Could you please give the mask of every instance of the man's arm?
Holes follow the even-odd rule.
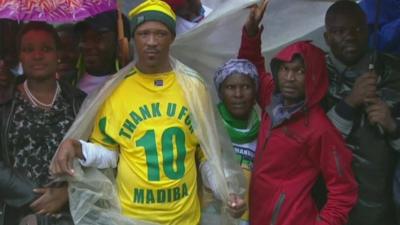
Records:
[[[216,174],[213,169],[211,164],[208,160],[204,160],[199,166],[202,179],[204,185],[213,192],[214,195],[217,199],[222,200],[222,195],[221,197],[218,193],[217,186],[218,180]],[[232,217],[237,218],[238,218],[243,215],[244,212],[246,211],[247,207],[245,200],[240,196],[234,193],[230,193],[229,196],[228,202],[226,203],[228,207],[228,210]]]
[[[353,126],[354,112],[354,108],[349,105],[343,100],[341,100],[333,107],[328,111],[327,115],[328,117],[334,125],[341,133],[345,138],[349,135],[351,131]]]
[[[52,163],[50,169],[53,175],[68,175],[73,176],[74,172],[73,167],[73,161],[78,158],[81,164],[82,165],[88,167],[95,167],[100,169],[107,168],[114,168],[117,166],[118,156],[118,152],[110,150],[100,145],[87,142],[80,140],[80,141],[73,139],[67,139],[61,143],[58,150],[55,155]]]
[[[118,159],[119,155],[117,151],[110,150],[106,148],[101,145],[88,142],[87,142],[80,140],[80,141],[83,157],[84,158],[79,160],[81,165],[87,167],[95,167],[100,169],[111,168],[116,168],[117,166]]]
[[[260,6],[254,5],[251,9],[249,16],[242,31],[242,35],[241,44],[239,51],[238,58],[246,59],[253,63],[256,66],[259,77],[260,82],[258,98],[258,103],[263,110],[269,102],[273,92],[274,84],[272,77],[269,73],[266,72],[265,61],[261,49],[261,36],[263,29],[263,27],[260,28],[259,25],[262,19],[267,6],[269,1],[268,0],[264,0]]]
[[[74,174],[73,165],[73,161],[77,158],[83,160],[84,160],[82,151],[82,147],[79,141],[78,141],[74,139],[67,139],[60,144],[59,148],[55,154],[53,158],[52,162],[50,165],[50,173],[53,175],[58,176],[62,176],[66,175],[73,176]]]
[[[341,100],[328,111],[327,115],[336,127],[342,134],[346,138],[350,133],[353,126],[353,121],[355,117],[355,112],[358,108],[363,107],[366,105],[365,99],[372,97],[375,97],[376,95],[377,75],[373,72],[369,72],[364,74],[357,78],[353,86],[353,88],[350,94]]]
[[[220,200],[223,200],[223,198],[218,190],[218,182],[222,182],[218,180],[217,174],[213,165],[207,158],[199,145],[196,152],[196,161],[198,165],[200,174],[204,185],[207,189],[211,190],[215,197]],[[245,200],[241,197],[234,193],[230,193],[228,201],[226,204],[228,208],[228,210],[232,217],[237,218],[239,217],[246,211],[247,207]]]
[[[95,144],[83,141],[79,141],[72,139],[68,139],[62,143],[55,157],[54,166],[56,168],[67,168],[70,170],[59,171],[55,170],[52,174],[68,174],[72,175],[74,171],[69,167],[75,158],[78,158],[81,165],[87,167],[95,167],[100,169],[109,168],[113,168],[117,167],[118,155],[117,151],[112,151],[98,144]],[[40,197],[29,206],[38,214],[52,214],[60,212],[64,208],[68,201],[68,186],[65,185],[61,187],[43,187],[35,189],[34,190]]]
[[[331,129],[324,132],[315,143],[312,143],[312,147],[310,151],[310,155],[314,162],[320,169],[328,190],[326,203],[320,212],[319,219],[318,217],[316,225],[343,225],[347,223],[348,216],[351,210],[356,203],[358,198],[358,186],[354,178],[351,165],[352,157],[351,151],[345,147],[344,141],[338,132],[332,127],[329,128]]]
[[[115,119],[113,109],[112,100],[107,99],[97,114],[95,120],[93,129],[89,139],[90,143],[73,139],[68,139],[62,142],[54,156],[50,166],[50,170],[53,175],[67,175],[74,176],[73,163],[74,159],[79,159],[81,164],[88,167],[88,166],[102,168],[116,167],[118,158],[119,144],[114,140],[115,134]]]
[[[390,108],[385,102],[378,97],[370,98],[364,100],[367,104],[366,110],[368,117],[369,122],[376,125],[379,129],[382,135],[388,138],[392,147],[396,150],[400,150],[400,137],[399,124],[400,118],[398,106],[397,104],[392,111]]]

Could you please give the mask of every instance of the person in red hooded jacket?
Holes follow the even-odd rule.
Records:
[[[342,225],[346,224],[349,212],[356,203],[358,195],[358,186],[353,176],[351,166],[352,154],[346,147],[341,135],[331,123],[319,104],[327,92],[328,86],[328,79],[324,52],[307,41],[302,41],[292,44],[281,50],[271,62],[272,75],[266,72],[264,61],[261,51],[261,37],[262,28],[258,27],[263,14],[263,9],[259,6],[254,6],[243,31],[242,42],[238,58],[246,58],[256,65],[260,78],[260,88],[258,101],[262,111],[262,117],[250,187],[250,225]],[[323,177],[327,185],[328,192],[326,205],[319,211],[311,195],[311,190],[319,175]]]

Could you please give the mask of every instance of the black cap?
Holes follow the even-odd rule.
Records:
[[[110,10],[112,11],[107,11],[88,18],[83,21],[76,24],[76,31],[79,33],[85,32],[84,31],[89,28],[101,33],[104,32],[113,32],[117,34],[117,26],[118,28],[117,21],[118,15],[116,10]],[[130,26],[128,18],[123,14],[122,15],[124,31],[124,35],[129,41],[130,37]]]

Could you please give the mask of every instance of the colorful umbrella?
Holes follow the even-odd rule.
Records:
[[[96,14],[116,8],[116,0],[0,0],[0,18],[5,18],[20,21],[43,21],[57,23],[74,22]]]

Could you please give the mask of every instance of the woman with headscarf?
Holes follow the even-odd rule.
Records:
[[[258,77],[257,68],[249,61],[245,59],[231,59],[218,69],[214,77],[214,83],[219,97],[221,101],[218,105],[218,110],[228,134],[232,142],[236,157],[249,183],[257,142],[257,137],[260,125],[260,119],[254,107],[256,100],[258,85]],[[249,225],[247,211],[241,218],[240,225]]]

